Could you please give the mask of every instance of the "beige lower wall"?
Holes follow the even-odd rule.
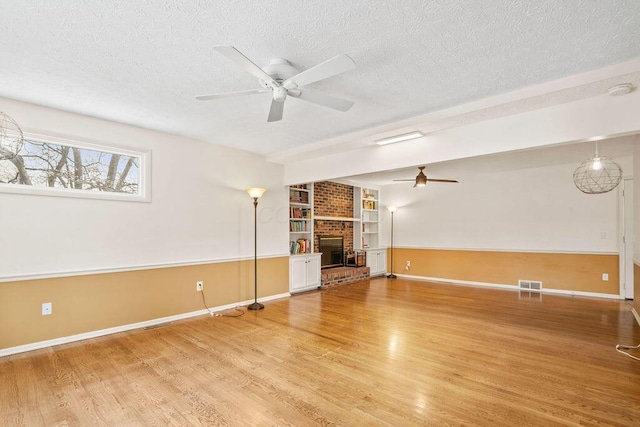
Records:
[[[253,299],[254,260],[249,260],[155,269],[0,283],[0,349],[12,347],[165,317],[204,309],[200,293],[195,290],[196,281],[204,280],[204,292],[209,308]],[[288,292],[288,256],[258,260],[258,297],[264,297]],[[53,315],[41,316],[41,305],[46,302],[52,302]]]
[[[454,280],[517,285],[519,279],[543,281],[543,288],[619,295],[619,255],[548,253],[506,252],[394,248],[394,273]],[[609,281],[602,281],[602,273],[608,273]],[[405,266],[407,260],[411,261],[410,270],[406,271]],[[390,259],[389,252],[386,259]]]
[[[640,316],[640,265],[634,263],[634,295],[633,306],[636,312]]]

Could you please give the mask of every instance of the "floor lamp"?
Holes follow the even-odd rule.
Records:
[[[398,277],[393,273],[394,259],[394,246],[393,248],[394,238],[393,232],[394,226],[393,228],[394,213],[397,209],[397,207],[393,206],[388,206],[387,208],[391,214],[391,237],[390,241],[391,245],[390,252],[391,257],[390,268],[390,274],[386,276],[386,277],[390,279],[394,279]]]
[[[266,189],[262,188],[250,188],[246,190],[249,195],[253,198],[254,210],[254,303],[250,304],[247,308],[249,310],[260,310],[264,308],[263,304],[257,302],[257,213],[258,199],[262,196]]]

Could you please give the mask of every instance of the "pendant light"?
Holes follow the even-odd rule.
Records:
[[[598,154],[598,145],[596,141],[596,149],[594,155],[580,164],[573,174],[573,179],[576,186],[579,190],[587,194],[600,194],[610,192],[618,185],[622,178],[622,169],[612,158]]]
[[[24,139],[22,130],[14,119],[2,112],[0,112],[0,160],[5,160],[12,159],[18,155],[23,145]]]

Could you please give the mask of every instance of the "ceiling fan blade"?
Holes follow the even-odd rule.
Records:
[[[240,67],[262,80],[272,83],[278,86],[278,84],[275,80],[259,67],[235,48],[231,46],[218,45],[220,46],[213,46],[213,48],[234,62]]]
[[[415,178],[411,179],[395,179],[392,181],[397,182],[415,182]]]
[[[253,90],[249,90],[241,91],[229,92],[214,94],[196,96],[195,98],[198,100],[203,101],[215,99],[231,97],[247,95],[262,93],[271,92],[271,90],[267,89],[257,89]]]
[[[326,95],[310,93],[306,91],[302,91],[299,95],[293,95],[293,96],[303,100],[334,109],[345,112],[349,110],[353,106],[354,102]]]
[[[454,183],[458,183],[458,181],[456,180],[438,179],[427,178],[427,182],[439,182]]]
[[[345,72],[357,68],[355,63],[347,54],[341,54],[302,72],[284,81],[282,85],[288,89],[304,86]]]
[[[270,110],[268,118],[268,122],[272,122],[281,120],[283,116],[283,111],[284,101],[278,101],[274,99],[272,101]]]

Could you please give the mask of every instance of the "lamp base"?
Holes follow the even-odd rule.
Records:
[[[260,303],[256,302],[255,302],[246,307],[249,310],[259,310],[264,309],[264,305]]]
[[[394,274],[392,273],[386,276],[389,279],[395,279],[398,277]]]

